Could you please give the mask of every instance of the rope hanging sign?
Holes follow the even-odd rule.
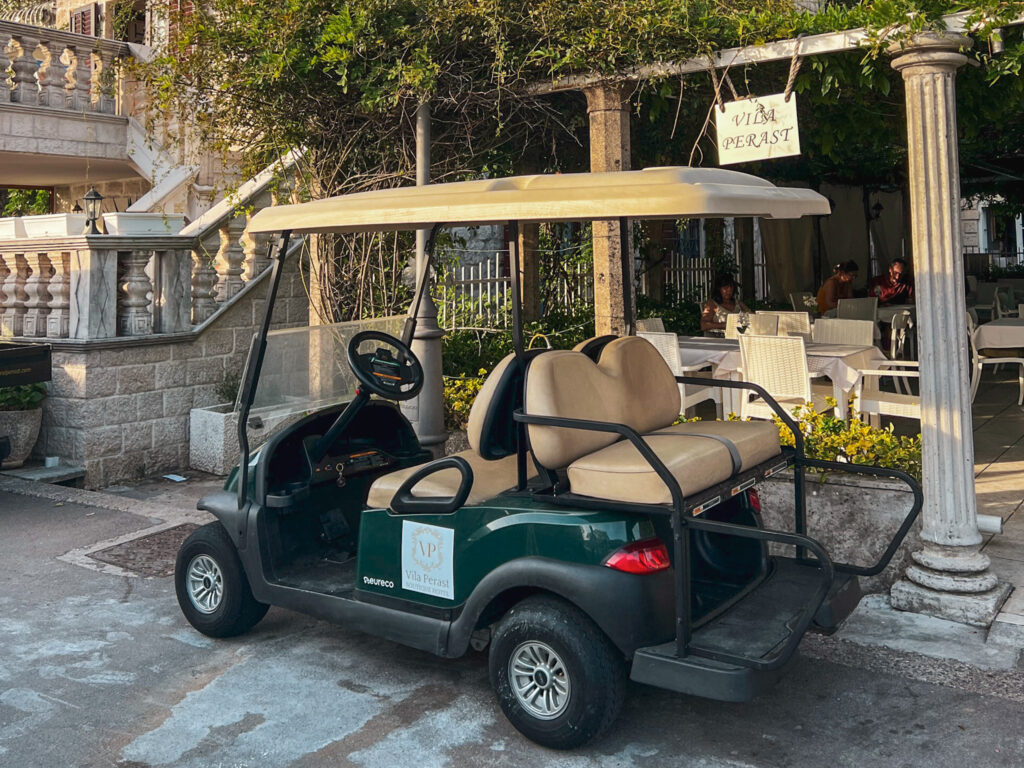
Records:
[[[791,91],[800,66],[799,50],[800,42],[798,38],[791,63],[787,84],[783,93],[738,99],[726,71],[721,80],[716,79],[714,69],[710,69],[717,105],[714,110],[719,162],[722,165],[792,156],[801,154],[796,103],[796,95]],[[722,83],[729,85],[734,97],[733,101],[723,102],[721,96]]]

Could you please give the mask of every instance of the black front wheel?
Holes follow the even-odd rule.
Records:
[[[570,749],[580,746],[606,730],[619,714],[624,699],[626,675],[625,661],[604,633],[579,609],[556,597],[529,597],[511,608],[494,630],[489,655],[490,677],[502,710],[515,727],[534,742],[553,749]]]
[[[221,523],[215,522],[200,527],[185,540],[178,552],[175,568],[175,587],[179,605],[188,622],[200,632],[211,637],[230,637],[246,632],[262,619],[270,606],[255,601],[245,575],[244,570],[234,545]]]

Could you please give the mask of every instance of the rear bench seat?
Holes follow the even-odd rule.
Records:
[[[684,496],[693,495],[781,453],[777,428],[771,422],[697,422],[673,425],[680,411],[679,391],[672,372],[656,349],[644,339],[626,336],[606,344],[597,363],[578,351],[551,351],[535,359],[528,370],[525,400],[527,414],[592,420],[624,424],[639,432],[679,483]],[[529,425],[529,438],[538,464],[551,469],[566,468],[571,490],[576,494],[613,501],[658,504],[670,504],[671,496],[667,486],[632,444],[611,433]]]

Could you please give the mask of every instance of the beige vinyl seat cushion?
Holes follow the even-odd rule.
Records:
[[[673,374],[658,351],[643,338],[625,337],[606,344],[597,363],[576,351],[554,351],[541,356],[531,365],[526,388],[527,413],[625,424],[641,434],[679,483],[684,496],[691,496],[781,453],[777,428],[771,423],[739,422],[697,422],[673,425],[680,411],[680,397]],[[613,501],[659,504],[671,503],[669,489],[632,443],[610,433],[531,425],[528,432],[538,463],[553,470],[565,467],[573,493]]]
[[[470,449],[454,455],[466,460],[473,471],[474,479],[466,504],[473,505],[488,500],[517,485],[517,457],[513,455],[497,460],[486,460]],[[371,508],[388,508],[395,494],[407,478],[425,465],[417,465],[383,475],[374,482],[368,495],[367,506]],[[461,482],[461,474],[457,469],[451,468],[432,473],[417,484],[413,490],[413,495],[419,497],[450,497],[455,495]]]
[[[466,504],[471,505],[488,500],[517,485],[517,457],[515,451],[515,427],[512,414],[518,403],[517,395],[522,385],[522,368],[511,353],[497,364],[483,385],[475,400],[468,419],[467,435],[471,448],[456,455],[468,462],[473,472],[473,483]],[[367,505],[371,508],[387,508],[398,490],[409,477],[425,465],[417,465],[383,475],[374,482],[368,494]],[[413,488],[413,495],[420,497],[450,497],[455,495],[461,483],[461,472],[451,467],[428,475]],[[531,459],[527,459],[528,477],[536,476],[536,470]]]
[[[751,468],[781,453],[778,430],[771,422],[695,422],[675,425],[644,435],[644,439],[678,482],[685,498],[726,480],[737,473]],[[651,466],[631,443],[622,441],[576,460],[568,468],[568,476],[573,493],[615,501],[654,504],[667,504],[672,502],[669,489]]]

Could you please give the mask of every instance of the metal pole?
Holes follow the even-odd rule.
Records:
[[[416,326],[413,338],[412,348],[422,365],[425,379],[423,388],[417,397],[402,404],[402,410],[413,426],[422,446],[440,455],[448,435],[444,428],[442,370],[441,365],[441,340],[443,333],[437,322],[437,309],[430,295],[428,291],[416,309]],[[429,184],[430,168],[430,102],[422,102],[417,109],[416,134],[416,185],[421,186]],[[422,270],[429,269],[427,247],[430,229],[421,229],[416,232],[416,275],[421,274]]]

